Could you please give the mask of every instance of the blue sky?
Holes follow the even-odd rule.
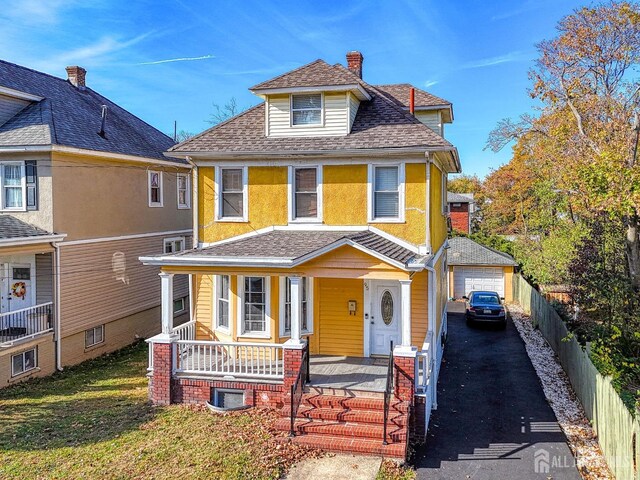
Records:
[[[454,102],[455,123],[447,128],[445,136],[459,148],[464,171],[482,176],[510,159],[510,148],[497,154],[483,150],[489,132],[501,118],[516,116],[531,109],[527,73],[536,57],[535,43],[554,35],[557,20],[585,2],[553,0],[497,1],[421,1],[405,0],[383,1],[291,1],[90,0],[4,0],[0,18],[0,42],[3,59],[63,77],[65,65],[78,64],[88,69],[87,84],[164,132],[172,132],[175,119],[179,128],[196,133],[210,126],[206,122],[213,110],[212,103],[223,104],[234,96],[241,107],[248,107],[260,101],[247,90],[252,85],[319,58],[344,63],[347,50],[360,50],[364,56],[364,79],[373,84],[408,82]]]

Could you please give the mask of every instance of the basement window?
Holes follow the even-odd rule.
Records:
[[[237,410],[246,408],[243,390],[225,389],[221,389],[215,388],[212,397],[212,406],[221,410]]]
[[[25,373],[36,368],[37,366],[37,347],[32,349],[25,351],[11,357],[12,373],[12,377],[20,375]]]
[[[99,344],[104,342],[104,325],[101,325],[94,327],[85,331],[85,349]]]

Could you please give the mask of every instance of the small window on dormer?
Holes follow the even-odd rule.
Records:
[[[292,125],[320,125],[322,122],[322,94],[305,94],[303,95],[292,95],[291,103]]]

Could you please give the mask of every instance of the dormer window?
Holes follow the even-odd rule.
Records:
[[[319,94],[306,94],[292,95],[291,100],[291,121],[293,126],[300,125],[322,125],[322,94],[318,93]]]

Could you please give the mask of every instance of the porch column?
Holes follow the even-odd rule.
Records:
[[[401,326],[402,330],[401,341],[401,346],[403,350],[407,350],[411,348],[411,284],[412,280],[408,279],[406,280],[400,280],[399,282],[401,286]]]
[[[161,307],[162,317],[161,315],[162,334],[167,335],[171,335],[173,328],[173,280],[174,274],[170,273],[162,272],[159,275],[161,279]]]
[[[290,285],[291,315],[291,336],[287,343],[291,345],[301,345],[301,327],[302,305],[302,277],[289,277]]]

